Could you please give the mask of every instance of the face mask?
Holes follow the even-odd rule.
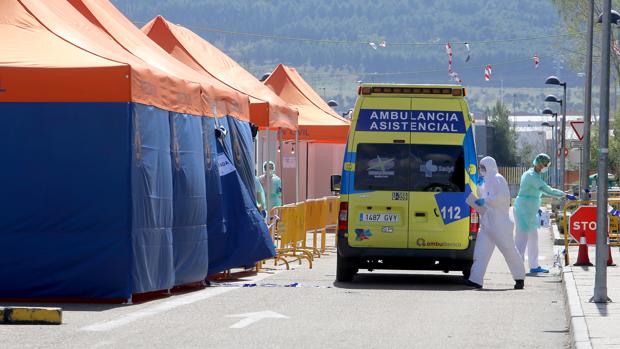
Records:
[[[486,174],[486,170],[482,169],[481,168],[479,172],[482,177],[484,177]]]
[[[549,168],[547,165],[545,168],[544,166],[541,170],[541,173],[545,173],[548,172]]]

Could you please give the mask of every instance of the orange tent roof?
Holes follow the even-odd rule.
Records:
[[[142,31],[171,55],[197,71],[209,75],[240,92],[250,96],[250,115],[252,123],[262,127],[296,129],[298,112],[290,107],[270,89],[264,85],[234,60],[195,33],[188,29],[170,22],[159,15],[142,28]]]
[[[77,101],[100,102],[126,102],[130,100],[130,89],[125,77],[130,73],[128,65],[93,55],[62,40],[49,31],[18,1],[2,0],[0,4],[0,36],[1,40],[0,59],[0,102],[66,102]]]
[[[329,107],[325,101],[308,85],[294,68],[289,67],[279,64],[264,83],[285,101],[294,107],[299,111],[299,139],[305,141],[325,143],[346,143],[350,121],[341,117]],[[295,132],[285,131],[282,138],[289,140],[295,139]]]
[[[149,66],[123,49],[107,35],[89,22],[66,1],[7,0],[0,3],[0,34],[3,39],[3,48],[0,52],[0,77],[7,93],[0,93],[0,101],[75,101],[94,102],[134,101],[184,113],[202,114],[201,92],[199,84],[178,79]],[[94,62],[105,62],[109,65],[123,67],[121,72],[98,68]]]
[[[104,31],[126,50],[151,65],[161,70],[187,80],[200,83],[203,89],[203,95],[206,113],[212,115],[211,105],[217,105],[217,116],[229,115],[249,122],[249,97],[232,89],[212,77],[197,72],[172,57],[137,28],[115,7],[107,0],[68,0],[84,17]],[[54,2],[61,2],[64,0],[54,0]]]

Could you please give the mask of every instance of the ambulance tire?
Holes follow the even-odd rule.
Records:
[[[352,266],[350,262],[345,258],[338,255],[337,258],[336,282],[352,282],[355,274],[357,273],[358,269]]]
[[[464,279],[468,280],[470,276],[471,268],[471,264],[468,264],[465,269],[462,270],[462,272]]]

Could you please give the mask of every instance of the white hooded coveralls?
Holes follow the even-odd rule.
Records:
[[[515,280],[522,280],[526,277],[522,258],[515,246],[513,235],[514,223],[511,219],[509,214],[511,198],[508,185],[504,177],[498,171],[496,161],[491,157],[485,157],[479,162],[487,169],[484,178],[484,183],[478,187],[478,198],[483,198],[485,201],[483,206],[474,205],[473,207],[480,213],[480,227],[474,251],[474,259],[469,280],[482,286],[487,266],[496,245],[503,255]]]

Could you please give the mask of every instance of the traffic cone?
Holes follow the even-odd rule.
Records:
[[[613,261],[611,249],[610,245],[610,241],[609,237],[607,237],[608,253],[607,266],[616,266],[616,265]]]
[[[582,234],[580,238],[578,255],[577,262],[573,265],[576,266],[593,266],[589,259],[588,248],[588,246],[586,242],[585,232]]]

